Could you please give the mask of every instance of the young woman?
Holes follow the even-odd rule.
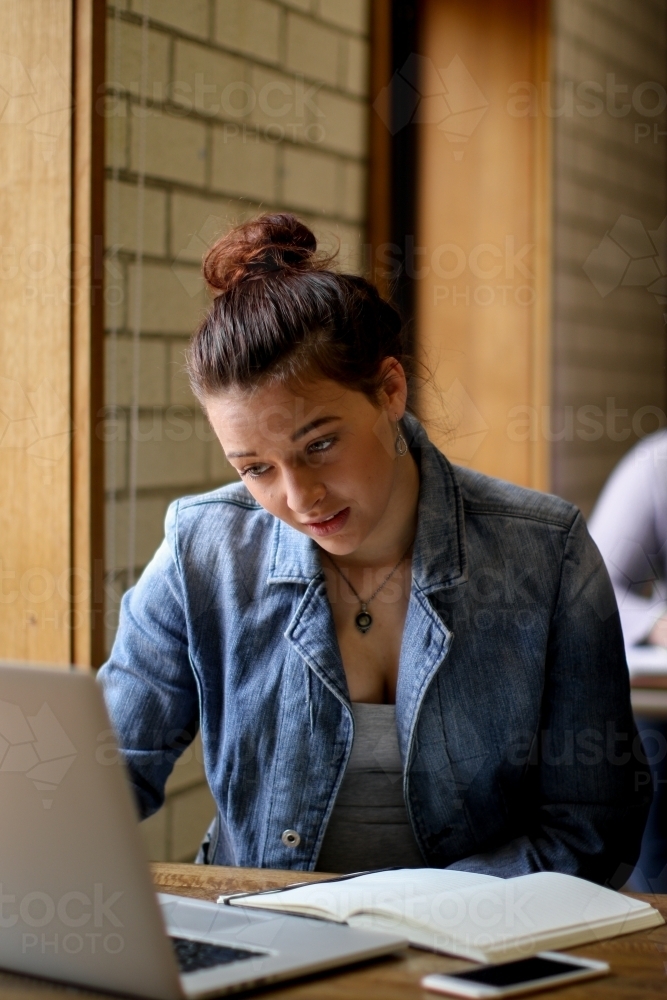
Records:
[[[633,724],[619,618],[606,572],[578,511],[566,502],[451,466],[407,409],[406,361],[398,316],[365,279],[335,272],[317,253],[314,235],[292,215],[267,215],[233,230],[205,258],[205,279],[218,294],[189,351],[191,383],[240,482],[171,505],[164,544],[123,602],[117,640],[100,677],[143,817],[161,807],[164,785],[177,756],[201,728],[207,778],[219,809],[200,859],[217,864],[345,871],[393,865],[455,867],[507,876],[549,869],[621,883],[637,856],[650,794]]]

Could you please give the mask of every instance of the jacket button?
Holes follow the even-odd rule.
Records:
[[[286,847],[293,848],[297,847],[301,843],[301,838],[298,832],[292,829],[286,829],[281,836],[281,841]]]

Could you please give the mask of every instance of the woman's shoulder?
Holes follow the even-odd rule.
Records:
[[[557,496],[525,487],[452,463],[440,449],[429,439],[423,426],[414,417],[408,417],[406,422],[408,430],[416,447],[422,449],[421,469],[423,474],[437,478],[445,489],[453,478],[466,519],[473,517],[504,519],[510,518],[523,519],[527,524],[539,522],[569,531],[580,513],[576,506]]]
[[[235,481],[203,494],[197,494],[180,498],[174,502],[181,512],[192,510],[204,514],[203,508],[217,507],[222,509],[229,505],[246,509],[258,510],[263,509],[251,495],[243,483]]]
[[[188,534],[215,531],[217,537],[226,534],[236,537],[243,535],[248,528],[267,531],[272,529],[275,518],[260,506],[241,482],[234,482],[203,494],[182,497],[172,502],[167,511],[165,522],[165,534],[168,539],[178,536],[180,538]]]
[[[460,466],[452,466],[461,492],[463,507],[467,516],[483,516],[504,518],[511,517],[533,522],[538,522],[569,530],[579,514],[579,509],[573,504],[555,495],[524,487]]]

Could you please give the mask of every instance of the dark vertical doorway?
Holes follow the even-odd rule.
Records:
[[[383,292],[398,307],[412,336],[414,314],[413,255],[415,224],[416,152],[416,129],[412,119],[415,108],[415,90],[401,73],[417,50],[418,16],[419,3],[414,0],[373,0],[371,32],[371,99],[369,197],[368,270]]]
[[[415,91],[412,87],[398,84],[392,87],[392,164],[390,196],[391,242],[400,249],[396,256],[400,263],[393,283],[392,296],[414,338],[414,246],[416,197],[416,126],[412,121],[414,110],[413,99]],[[411,65],[411,59],[417,51],[419,3],[414,0],[392,0],[392,42],[391,46],[392,76],[394,81],[404,81]]]

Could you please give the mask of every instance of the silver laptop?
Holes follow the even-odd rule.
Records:
[[[0,663],[0,967],[25,974],[161,1000],[220,995],[383,955],[407,945],[403,938],[312,919],[273,914],[170,895],[156,895],[145,858],[132,795],[119,754],[110,751],[113,738],[99,687],[90,675]]]

